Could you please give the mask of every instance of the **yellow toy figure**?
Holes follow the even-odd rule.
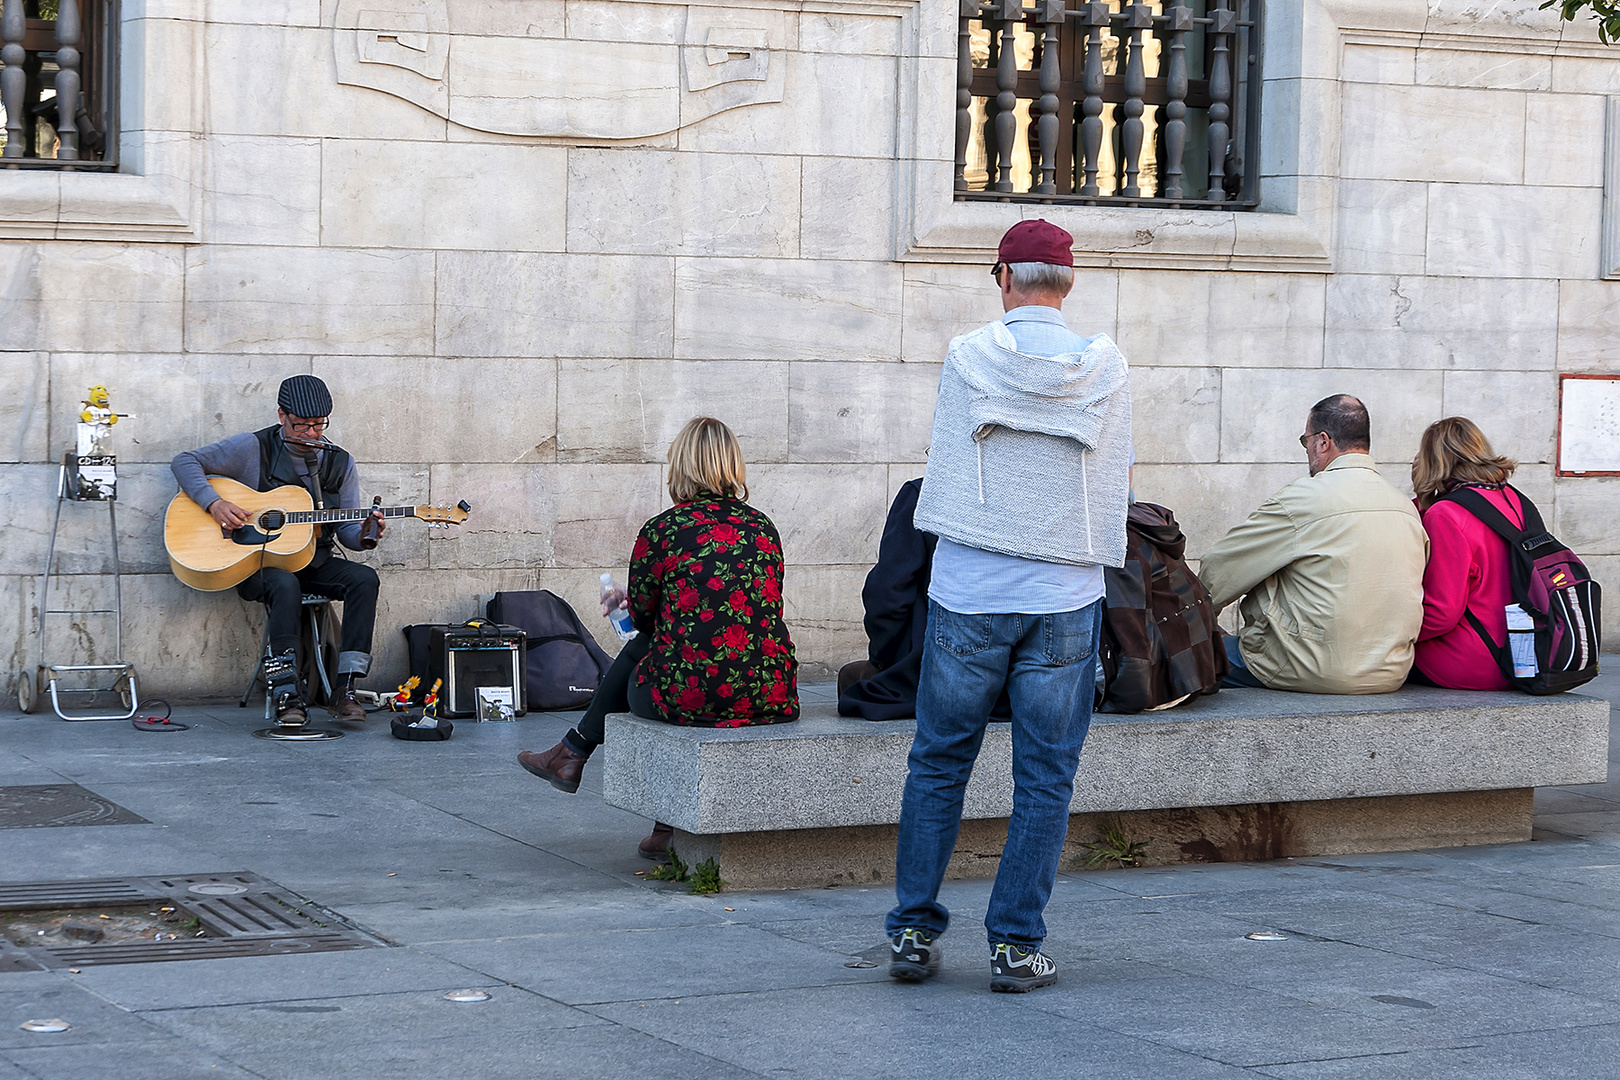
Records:
[[[109,391],[104,385],[97,385],[89,388],[80,417],[77,452],[81,456],[109,455],[111,428],[121,416],[126,417],[131,414],[118,414],[111,409]]]
[[[442,683],[442,679],[436,679],[429,691],[423,698],[424,718],[435,717],[438,703],[438,693]]]
[[[389,708],[393,711],[408,711],[413,690],[420,685],[420,677],[413,675],[404,683],[399,686],[396,693],[389,702]]]

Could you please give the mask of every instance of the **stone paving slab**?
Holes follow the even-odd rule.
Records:
[[[0,782],[80,784],[151,819],[153,824],[0,830],[0,881],[248,869],[303,893],[400,946],[351,952],[0,974],[0,1080],[255,1077],[267,1080],[607,1077],[913,1077],[1006,1075],[1009,1061],[1039,1062],[1041,1074],[1122,1078],[1285,1077],[1303,1080],[1512,1080],[1620,1075],[1620,781],[1537,792],[1536,841],[1517,845],[1064,874],[1048,907],[1049,946],[1065,971],[1057,987],[1021,998],[988,994],[982,922],[990,881],[948,882],[941,897],[954,913],[943,977],[922,987],[893,985],[881,969],[843,966],[859,954],[881,956],[886,887],[687,895],[679,885],[647,882],[634,847],[650,823],[602,804],[595,762],[577,796],[560,794],[517,768],[516,751],[548,747],[575,717],[540,714],[508,725],[462,725],[448,744],[401,744],[376,719],[336,743],[288,747],[250,738],[260,718],[230,706],[178,710],[192,731],[152,736],[117,723],[80,724],[0,713]],[[21,1019],[61,1014],[75,1027],[56,1037],[18,1031]],[[445,989],[482,985],[494,996],[479,1006],[444,1001]],[[1290,935],[1282,942],[1250,942],[1245,933],[1272,927]],[[1615,699],[1620,679],[1608,675],[1592,688]]]

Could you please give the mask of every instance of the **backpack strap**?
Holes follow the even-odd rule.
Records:
[[[1460,487],[1440,497],[1462,506],[1504,540],[1511,548],[1516,549],[1532,560],[1537,557],[1534,553],[1543,547],[1558,547],[1558,541],[1548,532],[1534,503],[1510,485],[1504,485],[1504,490],[1511,490],[1517,495],[1524,520],[1523,529],[1516,525],[1497,507],[1476,490],[1469,487]]]
[[[1465,606],[1464,617],[1490,653],[1495,659],[1503,675],[1513,684],[1517,681],[1510,647],[1506,645],[1499,646],[1493,641],[1483,624],[1474,613]]]

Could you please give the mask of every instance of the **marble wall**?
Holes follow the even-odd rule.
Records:
[[[117,426],[126,655],[151,693],[188,697],[237,693],[256,650],[261,617],[233,595],[189,591],[168,574],[160,534],[174,452],[273,421],[276,383],[299,371],[324,377],[337,399],[330,435],[360,457],[364,492],[394,503],[471,501],[468,525],[439,534],[402,520],[369,560],[384,572],[377,683],[403,672],[401,624],[470,618],[496,589],[552,588],[590,617],[598,573],[622,573],[637,526],[666,503],[660,463],[673,433],[699,412],[722,417],[742,438],[754,501],[779,524],[789,562],[786,605],[801,660],[830,667],[863,654],[859,594],[894,489],[923,470],[939,359],[948,338],[1000,312],[987,272],[997,235],[1020,217],[1049,216],[1082,238],[1070,325],[1114,335],[1133,365],[1138,495],[1174,507],[1196,554],[1304,466],[1296,440],[1308,405],[1328,392],[1354,392],[1371,407],[1376,457],[1401,485],[1422,427],[1442,415],[1469,414],[1521,465],[1518,481],[1607,585],[1620,591],[1620,479],[1555,477],[1558,373],[1617,371],[1620,283],[1601,278],[1605,105],[1620,89],[1620,57],[1528,1],[1403,0],[1278,3],[1268,17],[1266,205],[1262,214],[952,204],[949,183],[955,6],[947,0],[776,0],[688,7],[623,0],[456,0],[422,56],[445,44],[443,110],[431,59],[358,77],[347,53],[375,13],[434,4],[321,0],[151,0],[126,6],[126,176],[0,173],[0,631],[0,692],[40,658],[35,626],[57,466],[86,386],[105,382],[127,420]],[[650,98],[621,110],[602,106],[613,87],[577,84],[590,109],[523,113],[519,94],[486,109],[457,79],[456,49],[483,48],[519,77],[535,55],[581,63],[634,46]],[[68,504],[58,545],[71,603],[107,594],[105,507]],[[111,634],[92,618],[51,623],[50,660],[107,657]],[[696,71],[718,81],[696,106],[680,97]],[[614,139],[620,111],[638,130]]]

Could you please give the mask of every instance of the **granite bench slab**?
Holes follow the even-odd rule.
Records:
[[[1514,692],[1465,692],[1410,686],[1386,695],[1333,696],[1234,688],[1155,714],[1095,715],[1080,761],[1071,808],[1077,849],[1102,815],[1125,815],[1138,829],[1169,838],[1156,859],[1239,857],[1395,849],[1528,839],[1534,787],[1602,782],[1607,776],[1609,702],[1574,694],[1537,698]],[[733,880],[762,886],[881,878],[893,857],[893,827],[898,820],[914,721],[873,722],[839,717],[831,705],[807,705],[798,722],[740,729],[682,728],[617,713],[607,719],[602,792],[607,803],[673,825],[687,852],[731,850],[721,869]],[[1010,724],[991,724],[967,789],[960,855],[990,874],[1012,805]],[[766,865],[785,844],[795,847],[804,874],[783,876]]]

